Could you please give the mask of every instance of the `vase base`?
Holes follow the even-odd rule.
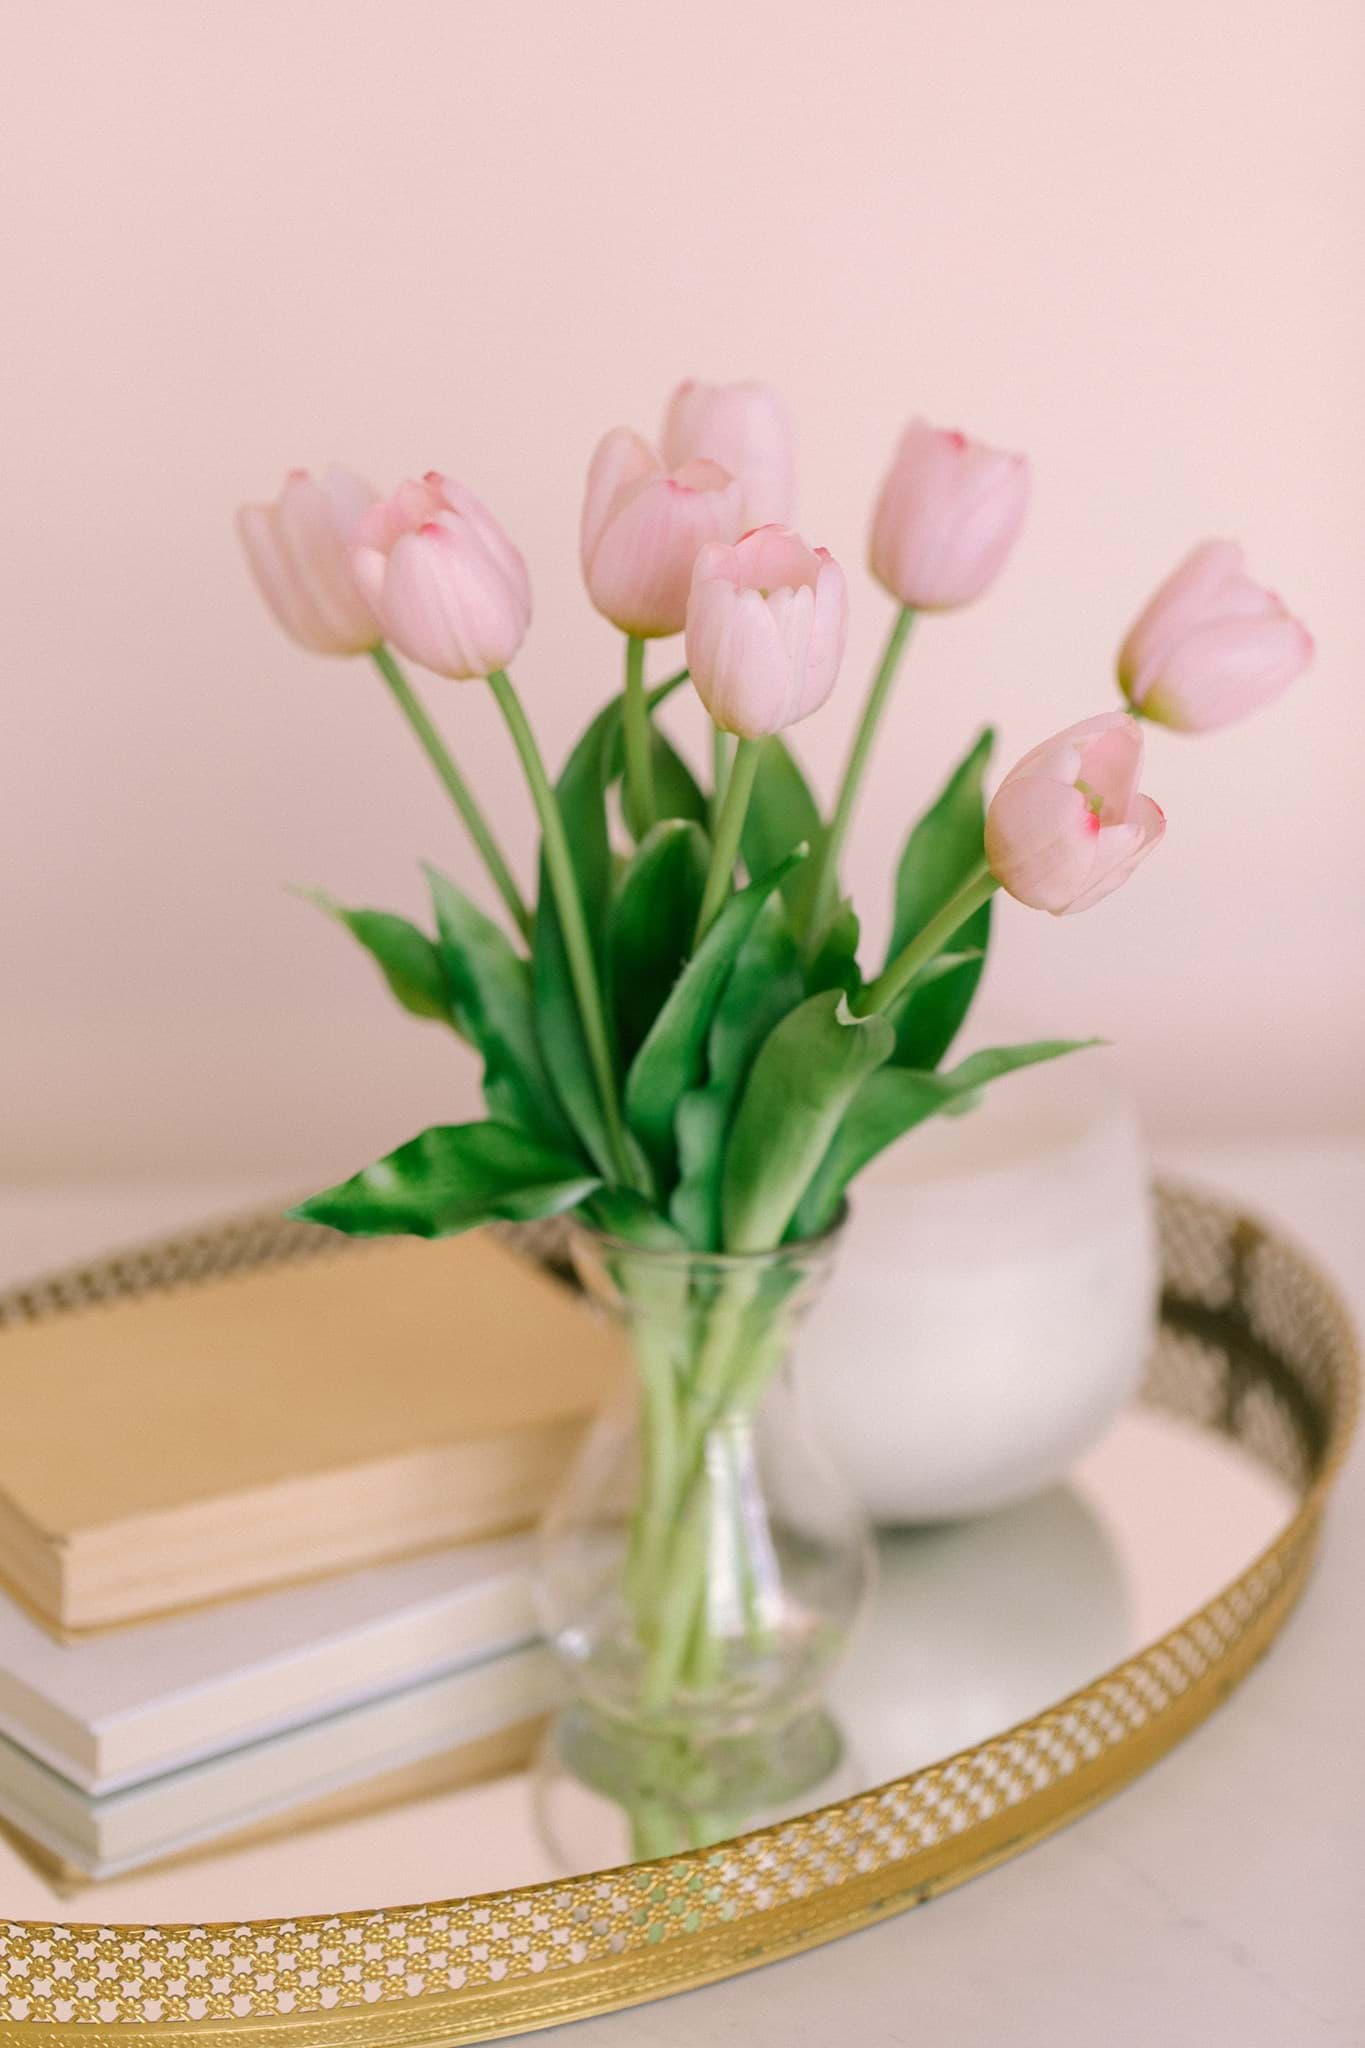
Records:
[[[649,1732],[612,1720],[579,1702],[560,1713],[545,1735],[535,1768],[535,1804],[540,1836],[564,1874],[702,1848],[809,1806],[817,1787],[837,1798],[845,1774],[845,1746],[837,1725],[823,1709],[809,1709],[787,1724],[741,1736],[704,1740]]]

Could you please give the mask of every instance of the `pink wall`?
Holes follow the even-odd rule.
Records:
[[[1008,753],[1109,702],[1111,649],[1138,600],[1192,539],[1231,529],[1317,631],[1318,668],[1274,713],[1207,743],[1153,736],[1148,785],[1170,814],[1169,842],[1132,887],[1092,916],[1058,923],[1005,906],[993,998],[1026,1027],[1119,1036],[1151,1120],[1169,1132],[1365,1124],[1362,493],[1365,12],[1352,0],[1148,0],[1139,8],[1058,0],[811,4],[374,0],[66,0],[7,12],[6,229],[5,743],[0,757],[1,1171],[205,1168],[337,1171],[473,1099],[459,1050],[392,1013],[342,936],[281,890],[288,879],[415,909],[419,854],[469,870],[439,796],[366,672],[300,656],[264,620],[234,552],[232,504],[272,490],[283,465],[343,456],[381,481],[437,462],[489,497],[532,561],[538,613],[519,676],[556,757],[617,673],[617,646],[579,591],[573,545],[584,460],[600,429],[623,418],[649,427],[679,374],[769,376],[803,421],[802,522],[853,569],[854,623],[846,684],[799,740],[818,781],[830,785],[887,609],[861,567],[866,507],[898,424],[914,409],[1032,452],[1038,488],[1025,543],[988,604],[921,632],[876,770],[851,867],[875,934],[884,930],[885,875],[909,811],[989,708]],[[476,686],[431,685],[461,755],[523,854],[530,840],[506,745]]]

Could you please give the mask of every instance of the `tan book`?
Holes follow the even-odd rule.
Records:
[[[526,1525],[535,1518],[622,1362],[619,1341],[565,1286],[485,1233],[442,1242],[391,1241],[87,1308],[0,1332],[0,1574],[39,1617],[61,1632],[80,1631]]]

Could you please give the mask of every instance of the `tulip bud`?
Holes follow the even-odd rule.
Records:
[[[668,404],[660,444],[665,465],[674,470],[693,459],[706,458],[718,463],[740,481],[743,488],[745,527],[772,523],[789,524],[794,516],[796,484],[794,424],[785,404],[771,387],[754,381],[714,386],[689,379],[677,387]]]
[[[1313,640],[1278,597],[1246,575],[1242,550],[1232,542],[1213,540],[1197,546],[1156,592],[1127,634],[1118,658],[1119,681],[1133,708],[1154,721],[1188,732],[1209,730],[1238,720],[1278,697],[1312,660]]]
[[[1008,893],[1027,905],[1061,915],[1087,909],[1120,886],[1164,835],[1165,819],[1157,804],[1136,790],[1143,757],[1143,734],[1133,717],[1117,711],[1077,723],[1025,755],[1004,779],[987,811],[984,852],[991,872]]]
[[[703,548],[696,561],[686,615],[686,654],[692,680],[715,725],[749,739],[771,734],[815,712],[830,695],[845,650],[849,600],[843,571],[824,548],[813,549],[791,530],[771,524],[748,533],[734,546],[714,542]]]
[[[319,482],[302,469],[292,470],[274,503],[243,505],[237,512],[238,533],[261,593],[282,628],[304,647],[323,654],[352,655],[375,646],[383,634],[354,581],[347,549],[360,519],[378,495],[371,486],[339,467],[332,467]]]
[[[873,515],[869,561],[874,575],[901,604],[919,610],[946,610],[965,605],[982,594],[1000,571],[1021,529],[1031,489],[1027,457],[1006,454],[916,420],[904,430]]]
[[[692,460],[670,474],[643,438],[626,427],[609,432],[596,449],[590,468],[581,523],[581,558],[584,578],[594,607],[624,631],[639,637],[660,637],[678,632],[683,627],[693,566],[702,547],[709,541],[736,539],[743,528],[743,487],[713,460]]]
[[[361,521],[351,553],[355,580],[372,605],[386,638],[403,653],[437,673],[459,680],[482,678],[506,667],[518,651],[531,619],[531,590],[525,562],[492,515],[471,491],[433,471],[420,480],[404,481],[389,499],[375,504]]]

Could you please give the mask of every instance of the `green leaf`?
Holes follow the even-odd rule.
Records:
[[[985,728],[909,835],[896,876],[894,921],[887,959],[894,957],[962,887],[981,858],[984,823],[983,780],[994,741],[993,730]]]
[[[704,826],[709,819],[707,799],[689,767],[656,723],[651,722],[651,738],[656,806],[659,819],[685,819]],[[619,743],[617,769],[618,774],[624,749],[622,738]]]
[[[623,1060],[628,1062],[639,1048],[682,971],[691,948],[703,896],[709,857],[707,837],[694,821],[670,817],[658,823],[643,840],[622,881],[610,915],[608,942],[608,984]]]
[[[724,987],[709,1034],[707,1050],[708,1086],[681,1099],[676,1122],[680,1177],[669,1211],[696,1249],[716,1250],[720,1242],[720,1189],[726,1140],[738,1097],[757,1052],[775,1025],[804,999],[806,991],[797,949],[777,901],[770,898],[764,905]]]
[[[452,1235],[491,1220],[528,1221],[553,1215],[578,1204],[601,1184],[579,1161],[545,1147],[519,1129],[495,1122],[433,1127],[348,1180],[298,1205],[288,1214],[356,1236],[404,1234],[432,1238]]]
[[[933,961],[916,976],[901,999],[887,1010],[898,1036],[893,1061],[898,1066],[932,1071],[944,1058],[965,1021],[981,977],[990,931],[992,906],[989,901],[968,920],[958,934],[976,940],[966,954],[955,950],[950,968]]]
[[[611,1173],[611,1154],[592,1067],[576,1005],[562,933],[542,860],[532,953],[532,972],[538,1031],[543,1057],[559,1101],[591,1157],[605,1173]],[[619,694],[600,710],[573,748],[555,788],[599,966],[605,976],[609,907],[615,876],[615,862],[609,838],[607,793],[624,769],[623,696]],[[653,729],[656,794],[663,808],[694,819],[706,816],[706,802],[689,771],[663,734]]]
[[[775,902],[770,899],[763,906],[738,956],[718,1002],[708,1041],[708,1070],[711,1081],[727,1086],[732,1097],[737,1096],[757,1052],[777,1022],[804,999],[805,991],[797,948]]]
[[[462,894],[448,878],[429,865],[425,869],[439,932],[439,955],[458,1025],[484,1058],[483,1092],[491,1116],[497,1121],[520,1124],[550,1145],[572,1150],[573,1137],[546,1073],[536,1032],[529,963],[518,954],[500,928]]]
[[[669,1204],[669,1215],[690,1246],[699,1251],[717,1251],[720,1247],[721,1212],[720,1197],[720,1173],[733,1104],[732,1090],[723,1083],[713,1082],[685,1094],[678,1103],[675,1120],[679,1178]]]
[[[595,922],[597,911],[604,910],[612,884],[612,857],[605,795],[613,779],[620,774],[622,762],[621,724],[623,700],[619,694],[596,715],[573,749],[555,785],[557,797],[594,944],[605,950],[605,923]],[[548,889],[542,872],[540,898],[544,901]]]
[[[598,1088],[583,1029],[562,930],[551,892],[543,881],[532,938],[532,978],[536,1035],[544,1067],[550,1077],[556,1098],[583,1147],[604,1176],[613,1177],[612,1151]]]
[[[708,802],[692,771],[651,716],[650,735],[657,819],[684,818],[705,825],[709,816]],[[624,694],[610,701],[588,728],[565,771],[567,775],[580,751],[595,758],[603,796],[624,774]],[[566,824],[572,837],[572,826],[566,818]]]
[[[989,938],[990,902],[961,928],[951,950],[928,961],[913,980],[905,995],[886,1012],[897,1031],[897,1048],[890,1063],[931,1072],[943,1058],[966,1017],[982,972],[985,950],[981,943],[963,947],[958,943],[963,932],[982,931]]]
[[[837,987],[850,996],[856,995],[862,987],[862,977],[857,958],[860,935],[860,923],[851,901],[845,899],[840,902],[807,970],[807,988],[811,994]]]
[[[841,990],[829,990],[808,999],[779,1022],[759,1051],[745,1087],[726,1152],[722,1184],[723,1242],[729,1252],[771,1249],[782,1240],[850,1102],[872,1072],[886,1061],[894,1047],[894,1029],[881,1014],[856,1018]]]
[[[724,985],[764,903],[805,854],[800,848],[766,874],[729,898],[674,986],[626,1076],[625,1118],[651,1161],[665,1178],[670,1178],[675,1158],[673,1122],[681,1098],[697,1087],[702,1077],[706,1040]]]
[[[593,1069],[581,1023],[560,922],[542,856],[532,948],[532,977],[537,1035],[543,1060],[560,1104],[586,1150],[604,1175],[611,1175],[612,1154]],[[573,750],[555,788],[599,969],[604,961],[607,912],[613,880],[613,862],[608,833],[605,799],[613,742],[620,739],[621,698],[617,697],[599,712]]]
[[[542,861],[532,951],[532,973],[538,1032],[544,1063],[564,1112],[594,1161],[606,1174],[611,1172],[611,1153],[594,1074],[576,1003],[560,923]],[[574,747],[557,782],[556,792],[599,968],[605,978],[609,906],[616,874],[609,833],[607,793],[623,771],[622,695],[618,694],[599,711]],[[705,817],[705,799],[667,739],[655,730],[656,793],[664,806],[689,816]]]
[[[631,1189],[620,1187],[602,1187],[585,1203],[585,1211],[594,1227],[610,1236],[654,1250],[672,1252],[686,1252],[687,1242],[644,1196]]]
[[[795,928],[803,929],[809,911],[816,861],[826,830],[816,801],[794,756],[781,738],[772,735],[762,742],[751,796],[742,831],[741,850],[750,875],[765,874],[799,845],[806,844],[811,857],[803,867],[790,873],[782,886]]]
[[[301,890],[296,892],[315,904],[348,929],[376,960],[393,995],[406,1010],[417,1016],[436,1019],[452,1026],[456,1023],[438,949],[427,935],[401,916],[380,910],[347,908],[321,891]]]
[[[880,1152],[920,1123],[939,1113],[954,1111],[996,1077],[1097,1045],[1099,1040],[1080,1041],[1041,1041],[981,1051],[968,1057],[947,1074],[909,1070],[892,1064],[871,1075],[858,1091],[802,1201],[796,1217],[797,1235],[816,1235],[830,1224],[850,1181]]]
[[[893,958],[964,885],[982,857],[985,812],[983,783],[995,736],[989,727],[982,732],[909,836],[897,872],[893,928],[887,959]],[[954,951],[975,956],[961,961],[952,974],[924,974],[916,979],[890,1014],[898,1035],[894,1064],[919,1069],[936,1069],[964,1022],[979,983],[990,938],[992,907],[988,900],[958,932]]]

